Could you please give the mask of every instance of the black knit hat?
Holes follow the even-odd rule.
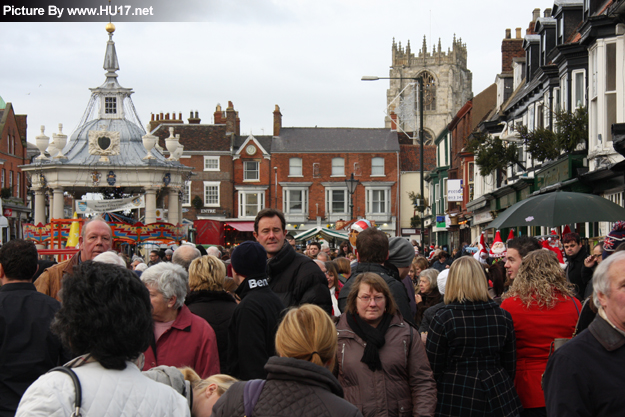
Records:
[[[255,276],[261,274],[265,274],[267,262],[267,253],[263,246],[257,242],[251,241],[246,241],[235,248],[231,256],[231,261],[232,269],[239,275],[246,277]]]

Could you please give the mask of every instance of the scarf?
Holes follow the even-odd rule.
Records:
[[[347,320],[348,324],[351,328],[366,344],[361,361],[367,365],[371,371],[382,370],[382,366],[379,354],[379,350],[385,345],[385,335],[390,325],[392,315],[384,313],[383,318],[376,329],[367,323],[357,314],[347,313]]]

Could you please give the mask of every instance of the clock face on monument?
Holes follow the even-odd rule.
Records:
[[[246,148],[246,153],[249,155],[254,155],[256,152],[256,147],[253,145],[248,145]]]

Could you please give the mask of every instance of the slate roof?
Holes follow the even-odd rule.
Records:
[[[205,124],[191,124],[169,123],[162,123],[151,133],[159,138],[159,145],[165,149],[165,138],[169,137],[169,127],[174,127],[174,134],[180,134],[180,143],[184,145],[184,151],[225,151],[229,152],[231,143],[229,136],[226,136],[226,124],[211,125]]]
[[[402,144],[400,147],[400,172],[416,172],[420,171],[420,145],[406,145]],[[424,171],[430,171],[436,167],[436,145],[426,145],[424,148]]]
[[[306,153],[369,152],[399,152],[398,132],[383,128],[298,128],[280,128],[280,135],[273,138],[271,149],[271,153],[291,153],[295,152]]]

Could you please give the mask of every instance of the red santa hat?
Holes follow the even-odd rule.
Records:
[[[484,253],[488,254],[488,252],[486,248],[485,237],[485,232],[482,232],[482,233],[480,237],[479,247],[478,245],[479,251],[478,251],[480,258]]]
[[[562,235],[563,237],[566,233],[567,234],[571,233],[571,229],[570,229],[569,225],[565,225],[563,230]]]
[[[501,238],[499,229],[498,231],[497,229],[494,240],[491,246],[489,253],[490,257],[497,258],[498,258],[502,257],[506,255],[506,247]]]
[[[560,248],[555,247],[550,244],[549,240],[546,239],[541,242],[542,247],[545,249],[552,251],[557,257],[560,264],[564,264],[564,261],[561,250],[558,249]]]
[[[515,230],[511,229],[508,236],[507,241],[508,241],[515,238],[514,231]]]

